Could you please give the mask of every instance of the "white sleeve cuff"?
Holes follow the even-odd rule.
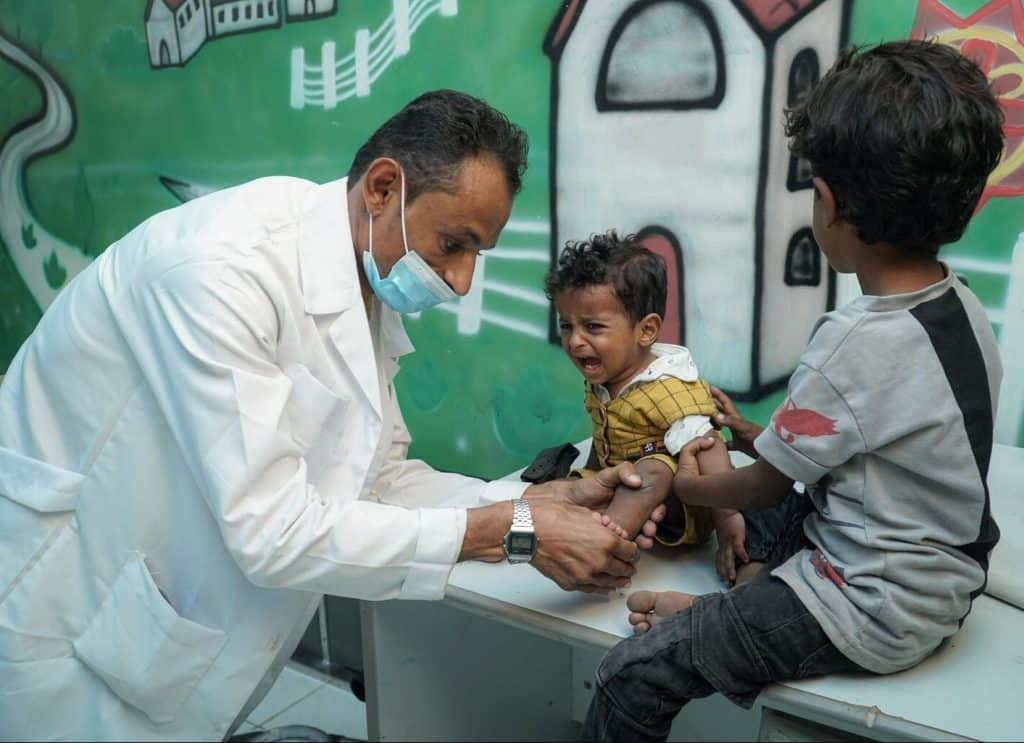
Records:
[[[480,498],[480,505],[489,505],[495,503],[514,499],[521,498],[524,492],[531,484],[517,479],[513,480],[500,479],[486,483]]]
[[[466,530],[466,513],[465,509],[449,508],[445,509],[418,509],[419,519],[419,535],[412,564],[401,588],[399,599],[438,600],[443,598],[450,573],[458,558]]]
[[[673,456],[677,455],[684,445],[695,437],[701,436],[713,429],[708,416],[700,415],[689,415],[674,422],[665,434],[664,441],[667,451]]]

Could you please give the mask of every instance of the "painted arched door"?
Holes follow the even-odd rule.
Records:
[[[684,270],[680,243],[672,232],[662,227],[650,226],[638,232],[638,238],[645,247],[661,257],[665,262],[667,273],[667,287],[666,310],[660,337],[661,342],[683,345],[685,340]]]

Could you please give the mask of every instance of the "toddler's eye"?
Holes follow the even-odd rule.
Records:
[[[464,248],[460,243],[452,241],[445,241],[443,248],[445,253],[452,254],[460,252]]]

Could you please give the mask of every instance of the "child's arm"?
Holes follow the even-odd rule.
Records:
[[[793,481],[761,457],[749,466],[695,476],[684,467],[680,467],[672,482],[672,491],[684,503],[722,508],[745,509],[761,509],[771,507],[781,502],[790,491]],[[679,457],[682,462],[684,453],[695,457],[717,446],[715,437],[701,437],[686,444]]]
[[[624,532],[623,536],[628,539],[634,539],[655,508],[665,501],[671,489],[673,473],[666,464],[656,459],[644,459],[636,462],[635,469],[645,483],[638,489],[622,486],[618,486],[605,514],[610,520]]]
[[[735,509],[713,507],[711,517],[717,537],[718,547],[716,553],[716,570],[723,581],[730,585],[734,583],[736,578],[735,560],[738,556],[744,563],[749,561],[745,546],[745,521],[741,513]],[[705,475],[727,472],[733,469],[725,443],[719,439],[708,449],[699,451],[696,456],[700,474]],[[685,469],[681,463],[680,470]]]
[[[752,444],[764,428],[746,419],[741,415],[730,397],[712,384],[710,390],[712,397],[719,412],[715,419],[715,427],[724,427],[729,429],[732,438],[729,448],[739,451],[756,460],[759,456]]]

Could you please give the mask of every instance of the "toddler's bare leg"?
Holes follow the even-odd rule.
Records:
[[[657,460],[642,460],[636,464],[636,470],[645,483],[637,489],[619,485],[605,513],[613,523],[622,529],[629,540],[635,538],[653,510],[665,500],[671,487],[672,473],[668,466]]]

